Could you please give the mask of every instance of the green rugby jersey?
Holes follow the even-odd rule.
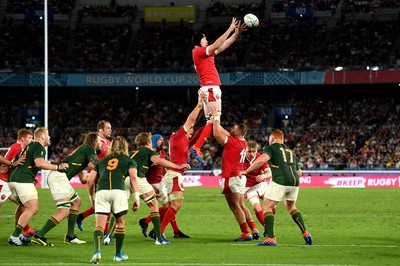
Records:
[[[151,160],[151,156],[158,155],[156,152],[151,149],[147,147],[141,147],[139,148],[134,150],[129,153],[130,157],[134,159],[136,161],[138,168],[137,166],[138,176],[140,178],[145,178],[146,174],[148,170],[151,166],[153,164]]]
[[[272,172],[272,180],[276,183],[286,186],[299,186],[299,177],[297,171],[299,168],[297,157],[295,155],[292,150],[285,145],[280,143],[274,143],[264,148],[264,152],[270,156],[269,165]]]
[[[99,175],[99,179],[97,185],[97,191],[104,190],[109,190],[116,189],[125,190],[125,185],[124,180],[128,177],[129,179],[129,169],[133,168],[137,168],[136,162],[128,156],[124,155],[116,157],[107,156],[103,159],[98,162],[94,169]]]
[[[69,167],[66,171],[61,171],[66,173],[69,180],[86,168],[86,167],[89,163],[91,159],[97,156],[96,154],[96,150],[90,146],[88,145],[81,145],[67,156],[63,161],[64,163],[68,163]]]
[[[8,182],[28,183],[32,183],[40,169],[36,166],[34,160],[38,158],[45,159],[46,152],[45,148],[40,143],[36,141],[32,141],[27,147],[23,148],[18,156],[25,156],[25,161],[23,164],[11,169],[8,178]]]

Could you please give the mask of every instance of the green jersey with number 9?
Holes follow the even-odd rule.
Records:
[[[97,187],[97,191],[103,190],[107,190],[116,189],[125,190],[125,185],[124,180],[128,177],[129,179],[129,168],[136,168],[137,166],[136,162],[128,156],[124,155],[120,155],[122,156],[114,157],[108,156],[98,162],[94,169],[98,173],[99,177]]]

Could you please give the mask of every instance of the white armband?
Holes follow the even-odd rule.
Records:
[[[135,192],[134,194],[134,198],[135,202],[137,199],[139,202],[140,198],[139,192]]]

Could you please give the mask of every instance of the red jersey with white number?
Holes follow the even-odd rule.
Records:
[[[199,78],[201,86],[205,86],[216,85],[220,86],[221,84],[219,75],[217,70],[215,66],[215,54],[209,55],[206,54],[206,47],[196,47],[192,51],[192,56],[194,64],[195,69]]]
[[[101,138],[100,139],[102,145],[101,146],[101,154],[98,155],[98,159],[100,160],[106,157],[110,146],[111,141],[109,139],[105,139]]]
[[[8,150],[4,157],[5,158],[10,161],[14,159],[22,149],[22,145],[19,143],[15,143],[11,145]],[[0,179],[7,182],[8,178],[8,173],[4,173],[6,174],[0,174]],[[4,164],[0,167],[4,168],[8,168],[9,170],[9,166]]]
[[[260,183],[255,180],[255,177],[264,173],[269,167],[268,163],[266,162],[259,168],[254,170],[246,175],[247,180],[246,181],[246,187],[251,187],[256,185]],[[250,161],[246,158],[243,166],[243,170],[245,170],[251,166],[255,160],[261,156],[261,154],[259,153],[257,153],[254,159]],[[267,179],[265,179],[261,182],[266,182]]]
[[[245,160],[247,144],[246,140],[237,138],[236,137],[228,136],[225,141],[222,156],[222,178],[228,178],[236,176],[239,176],[239,172],[243,171],[243,164]]]
[[[149,184],[157,184],[161,182],[164,175],[164,167],[160,165],[156,164],[155,165],[153,164],[148,170],[146,174],[146,178]],[[165,151],[164,150],[160,150],[158,153],[159,157],[163,159],[167,159],[167,155]]]
[[[189,149],[188,140],[186,136],[187,131],[186,130],[184,126],[183,126],[176,132],[171,134],[169,141],[169,149],[170,161],[178,165],[187,163],[187,154]],[[183,174],[186,169],[187,168],[181,169],[169,168],[169,169],[179,173]]]

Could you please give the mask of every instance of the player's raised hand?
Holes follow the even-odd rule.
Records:
[[[26,158],[25,156],[20,156],[22,157],[18,158],[18,160],[12,161],[12,166],[15,167],[19,165],[21,165],[25,162]]]
[[[239,176],[243,176],[247,175],[246,171],[244,170],[243,170],[239,172]]]
[[[222,114],[220,110],[216,109],[217,108],[213,106],[213,107],[210,108],[210,109],[212,116],[212,117],[221,116],[221,114]]]
[[[138,199],[134,199],[132,209],[133,213],[134,212],[138,211],[140,207],[140,200]]]
[[[239,35],[240,34],[243,32],[248,30],[246,23],[239,21],[238,27],[235,28],[235,33]]]
[[[69,167],[68,163],[61,163],[59,166],[59,170],[65,170],[69,168]]]
[[[229,28],[231,32],[232,31],[235,31],[238,25],[239,25],[239,21],[234,17],[233,17]]]
[[[199,95],[198,100],[198,104],[199,104],[203,105],[204,101],[205,103],[207,99],[207,95],[203,90]]]

